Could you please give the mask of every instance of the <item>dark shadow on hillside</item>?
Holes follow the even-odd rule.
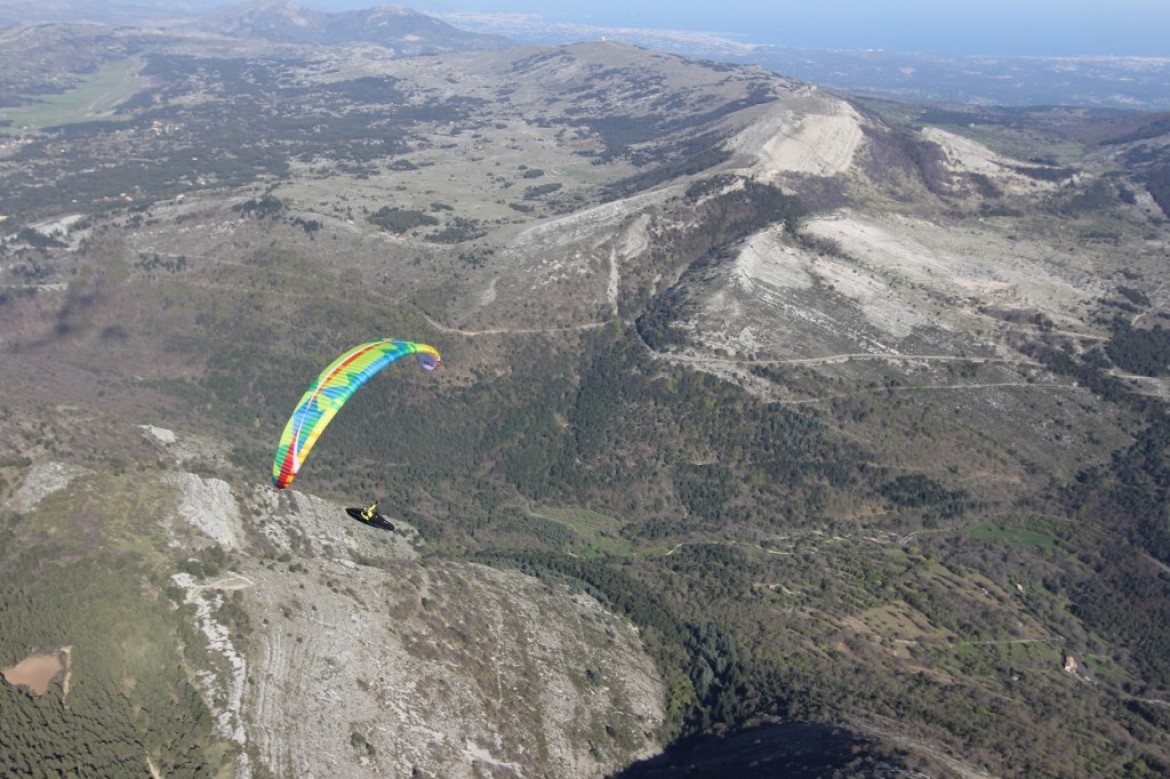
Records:
[[[613,775],[608,779],[662,779],[680,777],[689,779],[811,779],[822,777],[892,777],[901,771],[887,757],[879,758],[869,753],[874,743],[842,728],[813,723],[774,723],[760,726],[725,736],[698,736],[675,743],[661,754],[636,763]]]

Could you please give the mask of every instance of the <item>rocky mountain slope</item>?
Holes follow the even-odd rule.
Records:
[[[67,494],[74,517],[112,512],[139,537],[194,562],[210,548],[223,565],[188,565],[168,577],[172,600],[190,619],[203,650],[191,663],[191,671],[214,716],[216,734],[231,747],[237,776],[364,776],[601,775],[651,753],[664,715],[662,682],[635,629],[588,596],[518,574],[478,565],[421,560],[414,529],[400,523],[392,533],[350,521],[338,505],[294,491],[280,495],[255,485],[241,493],[222,480],[181,470],[181,462],[197,449],[200,457],[216,456],[206,445],[151,425],[141,432],[175,472],[136,479],[127,496],[168,495],[151,515],[133,516],[99,503],[108,493],[101,473],[48,461],[30,468],[3,509],[24,519],[11,543],[37,545],[31,534],[59,521],[52,499]],[[92,667],[91,646],[80,640],[75,649],[79,677]],[[32,631],[18,638],[35,646],[44,642]]]

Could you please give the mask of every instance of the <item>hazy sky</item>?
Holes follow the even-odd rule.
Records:
[[[1052,55],[1112,54],[1170,57],[1170,0],[592,0],[393,0],[426,14],[462,10],[538,13],[550,21],[587,23],[600,26],[639,26],[725,32],[745,42],[816,48],[881,49],[945,54]],[[304,6],[368,7],[387,0],[300,0]]]

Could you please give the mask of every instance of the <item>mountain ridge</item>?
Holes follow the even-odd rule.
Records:
[[[415,56],[450,51],[501,48],[512,44],[504,36],[466,32],[437,19],[402,6],[387,4],[360,10],[333,12],[319,11],[302,6],[292,0],[258,0],[242,4],[189,25],[189,29],[248,38],[255,38],[282,43],[307,44],[373,43],[392,49],[401,56]]]

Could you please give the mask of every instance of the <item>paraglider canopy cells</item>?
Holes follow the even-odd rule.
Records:
[[[440,363],[440,354],[435,348],[426,344],[397,340],[378,340],[353,347],[336,358],[310,385],[295,408],[285,427],[276,451],[272,472],[272,483],[279,489],[284,489],[292,483],[320,434],[350,397],[367,381],[388,365],[407,355],[416,354],[425,370],[433,370]]]

